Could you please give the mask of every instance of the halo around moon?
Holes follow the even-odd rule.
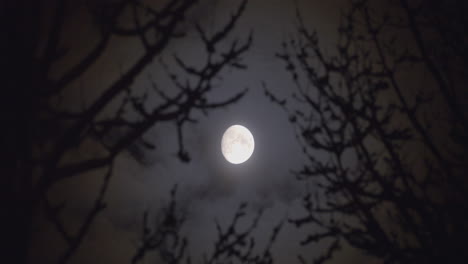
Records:
[[[227,161],[234,164],[238,164],[242,163],[246,161],[250,158],[253,153],[254,149],[254,140],[253,136],[249,130],[243,126],[239,125],[233,125],[228,128],[224,133],[221,142],[221,150],[223,155]]]

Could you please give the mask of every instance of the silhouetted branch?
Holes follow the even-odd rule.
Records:
[[[242,203],[235,212],[233,218],[229,224],[223,228],[221,224],[216,221],[217,237],[215,241],[213,250],[209,255],[204,254],[202,263],[232,263],[236,262],[258,264],[273,263],[273,258],[271,250],[275,242],[282,227],[283,221],[273,228],[270,238],[265,246],[264,250],[259,254],[255,253],[255,240],[253,232],[257,227],[262,213],[261,211],[256,215],[248,226],[241,230],[238,228],[239,223],[247,214],[247,203]],[[177,263],[191,262],[191,257],[187,254],[187,249],[190,244],[186,237],[181,234],[181,229],[186,220],[183,212],[179,211],[175,195],[177,186],[171,190],[170,203],[157,213],[161,213],[152,226],[148,225],[149,217],[146,211],[143,216],[143,227],[141,243],[132,259],[132,263],[137,263],[143,260],[144,256],[153,251],[157,252],[163,262],[176,264]]]
[[[435,263],[458,257],[464,258],[465,254],[457,249],[462,233],[466,235],[466,225],[459,223],[460,211],[466,212],[467,208],[463,201],[467,185],[461,177],[466,173],[454,164],[460,164],[461,160],[448,155],[450,147],[441,143],[440,138],[422,122],[421,116],[436,104],[436,91],[442,89],[447,107],[453,108],[448,121],[433,120],[446,135],[452,130],[462,131],[466,123],[459,109],[453,109],[454,98],[446,98],[452,90],[442,76],[445,72],[433,67],[433,56],[428,54],[424,38],[418,28],[416,16],[422,16],[421,11],[426,5],[411,6],[404,0],[399,5],[389,1],[392,11],[377,9],[372,1],[351,1],[351,6],[342,18],[342,23],[338,29],[339,41],[333,54],[329,56],[320,45],[318,33],[308,30],[298,11],[297,37],[285,42],[277,57],[282,60],[296,88],[290,99],[279,99],[264,86],[265,96],[288,112],[290,123],[294,126],[298,140],[308,160],[302,169],[293,173],[300,181],[310,181],[315,187],[303,199],[304,216],[289,220],[298,228],[308,225],[317,227],[319,231],[311,232],[300,244],[304,246],[325,241],[333,241],[329,248],[315,262],[322,263],[331,258],[341,240],[362,251],[390,263],[424,262]],[[424,90],[419,87],[409,87],[407,80],[401,78],[402,71],[409,66],[416,71],[424,71],[427,67],[435,82],[435,86]],[[397,36],[408,32],[416,39],[414,45],[402,42]],[[410,154],[403,146],[412,146],[418,154],[417,158],[407,159]],[[458,210],[447,209],[453,202],[459,206]],[[454,140],[451,145],[464,144],[462,140]],[[300,256],[299,261],[306,264],[305,259]]]
[[[145,212],[143,216],[143,229],[141,241],[141,244],[132,259],[132,263],[137,263],[144,259],[146,254],[152,251],[157,251],[163,262],[174,264],[182,263],[184,257],[188,258],[185,253],[187,245],[187,239],[180,234],[180,230],[185,221],[184,213],[179,211],[177,207],[176,196],[177,185],[171,191],[169,204],[159,212],[162,214],[156,219],[155,223],[150,225],[148,222],[149,220],[148,212]]]
[[[185,148],[183,135],[188,123],[197,122],[194,118],[196,112],[206,113],[211,110],[228,106],[237,102],[246,94],[247,89],[215,102],[208,98],[217,85],[213,82],[229,68],[246,69],[241,60],[252,44],[251,34],[244,40],[229,40],[236,25],[244,11],[247,1],[242,1],[232,16],[213,35],[207,34],[199,24],[195,30],[204,36],[202,40],[204,63],[191,66],[185,57],[174,54],[170,67],[177,67],[177,74],[167,75],[170,81],[164,89],[159,89],[156,84],[165,82],[151,79],[143,96],[137,92],[134,83],[156,58],[167,54],[168,45],[174,40],[185,36],[181,29],[188,12],[198,3],[194,0],[169,0],[158,9],[140,1],[128,0],[110,1],[88,3],[99,36],[96,43],[75,64],[68,66],[57,77],[53,71],[67,59],[62,44],[70,15],[75,12],[67,1],[54,1],[52,17],[40,17],[47,13],[42,2],[30,7],[31,12],[21,12],[38,17],[27,16],[26,26],[31,25],[31,34],[27,47],[37,48],[41,46],[41,50],[22,50],[20,62],[27,68],[21,81],[17,81],[18,71],[5,82],[13,94],[12,100],[25,108],[20,119],[25,118],[23,141],[27,142],[21,148],[22,156],[15,157],[11,175],[18,178],[8,183],[20,182],[21,186],[12,187],[17,197],[27,197],[21,203],[22,209],[13,218],[20,218],[24,222],[32,221],[33,215],[39,209],[44,209],[47,218],[66,243],[68,249],[60,255],[60,263],[68,262],[82,243],[90,227],[104,206],[104,196],[112,174],[111,166],[119,154],[136,146],[151,150],[157,147],[144,136],[157,123],[174,123],[178,134],[178,153],[181,161],[189,161],[189,153]],[[119,76],[115,76],[101,91],[77,112],[60,105],[61,97],[72,89],[74,83],[86,75],[118,39],[116,35],[135,39],[144,45],[137,53],[139,57]],[[81,225],[76,233],[70,231],[63,216],[68,201],[61,202],[58,207],[50,197],[51,187],[65,180],[105,168],[109,168],[92,208],[82,220]],[[89,142],[96,145],[98,154],[73,155],[81,152],[84,144]],[[25,9],[23,1],[17,5],[10,4],[10,11]],[[14,228],[24,228],[24,236],[29,236],[30,227],[18,225]],[[39,29],[47,31],[42,40],[36,39]],[[179,253],[174,253],[172,262],[176,262],[183,253],[182,249]],[[159,70],[170,72],[168,66],[160,65]],[[42,22],[47,26],[30,23],[30,19]],[[130,21],[125,20],[127,14],[134,15]],[[162,100],[150,101],[152,95]],[[187,79],[182,84],[178,79]]]
[[[59,263],[67,263],[74,254],[80,245],[81,245],[84,238],[96,217],[106,206],[104,202],[104,197],[107,191],[109,184],[113,171],[113,165],[114,164],[110,163],[106,173],[105,172],[104,178],[97,196],[92,207],[86,216],[84,220],[79,228],[77,233],[71,237],[67,250],[64,253],[60,258]]]

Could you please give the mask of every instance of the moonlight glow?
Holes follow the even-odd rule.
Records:
[[[233,125],[226,130],[222,138],[221,145],[221,149],[223,154],[227,161],[234,164],[238,164],[242,163],[246,161],[250,158],[253,153],[254,149],[254,140],[253,136],[249,130],[243,126],[237,125]]]

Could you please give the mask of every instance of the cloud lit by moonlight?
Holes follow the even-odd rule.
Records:
[[[245,162],[250,158],[253,153],[254,149],[254,140],[253,136],[249,130],[243,126],[239,125],[231,126],[224,132],[221,143],[221,147],[222,153],[228,162],[235,164],[239,164]]]

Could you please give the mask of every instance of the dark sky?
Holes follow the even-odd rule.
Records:
[[[216,234],[213,219],[230,220],[240,202],[247,201],[252,212],[261,208],[267,209],[257,232],[259,241],[266,239],[270,229],[285,217],[298,214],[299,202],[303,188],[314,188],[295,181],[289,170],[299,167],[303,157],[285,112],[269,101],[264,95],[261,83],[265,82],[271,91],[280,96],[288,96],[292,89],[289,77],[283,69],[283,64],[273,56],[280,48],[281,42],[294,34],[294,1],[274,0],[251,0],[233,36],[243,38],[251,28],[254,33],[254,44],[243,60],[249,67],[247,71],[233,71],[225,74],[219,86],[212,95],[215,100],[226,98],[249,86],[249,92],[240,102],[223,109],[213,111],[207,116],[199,115],[199,123],[185,127],[185,143],[193,161],[187,164],[180,162],[176,156],[177,147],[174,126],[170,124],[157,126],[146,137],[157,145],[157,150],[145,153],[146,164],[138,163],[127,153],[119,157],[107,198],[108,208],[97,220],[83,247],[71,263],[128,263],[137,245],[143,211],[148,210],[154,213],[168,198],[169,191],[174,184],[179,184],[178,200],[190,216],[185,228],[191,243],[190,249],[194,256],[203,251],[211,250],[210,242]],[[99,93],[99,88],[124,70],[140,52],[137,43],[121,40],[86,76],[74,84],[77,89],[72,89],[65,101],[77,106],[80,87],[84,87],[85,99]],[[318,30],[325,46],[334,41],[342,0],[324,1],[304,1],[298,1],[307,23]],[[255,139],[255,151],[247,162],[237,165],[230,164],[221,155],[220,144],[222,133],[233,124],[243,125],[251,131]],[[75,199],[68,204],[67,214],[71,223],[86,210],[99,184],[90,176],[85,176],[74,182],[70,182],[69,188],[63,188],[67,196]],[[319,247],[302,250],[297,244],[303,236],[305,229],[299,232],[290,226],[285,226],[273,251],[281,264],[296,259],[296,253],[301,252],[307,256],[313,256],[320,252]],[[88,40],[94,35],[88,26],[89,18],[81,14],[77,3],[77,15],[72,17],[65,43],[76,48],[68,60],[73,62],[89,45]],[[237,1],[208,1],[191,14],[190,19],[200,21],[206,28],[215,27],[227,19],[227,15],[235,8]],[[167,54],[176,51],[195,63],[200,57],[192,27],[188,27],[188,39],[173,42]],[[135,84],[135,89],[144,89],[148,75],[155,77],[163,73],[156,61]],[[359,256],[343,252],[336,262],[359,263]],[[53,243],[54,237],[43,237],[49,242],[36,247],[39,258]],[[92,152],[93,146],[87,150]]]

